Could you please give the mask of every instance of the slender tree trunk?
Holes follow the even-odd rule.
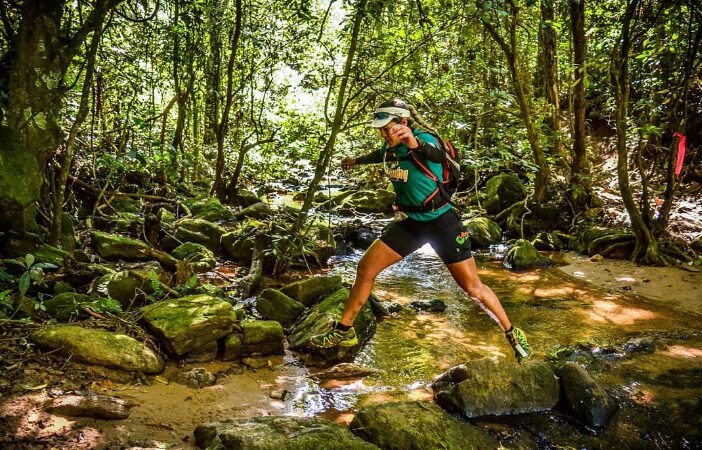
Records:
[[[205,97],[205,124],[203,132],[203,145],[211,145],[216,143],[216,132],[218,124],[220,99],[221,73],[221,19],[224,13],[224,9],[222,5],[222,0],[209,0],[208,15],[209,39],[209,51],[206,65],[205,82],[206,86]]]
[[[66,141],[64,150],[60,157],[60,165],[56,183],[56,190],[53,200],[53,211],[49,243],[54,246],[58,245],[60,239],[63,207],[63,203],[65,198],[65,189],[73,158],[75,147],[75,143],[79,129],[85,121],[89,112],[89,101],[95,66],[95,59],[101,36],[101,32],[96,31],[93,35],[86,59],[85,73],[79,106],[74,122],[71,127]]]
[[[542,62],[543,86],[544,93],[549,106],[550,117],[547,122],[551,133],[553,148],[552,154],[560,160],[563,155],[563,145],[559,137],[560,123],[559,115],[560,109],[557,51],[557,46],[556,35],[553,23],[555,19],[554,4],[554,0],[542,0],[541,5],[542,23],[539,34],[542,44],[540,53]]]
[[[616,100],[617,155],[618,153],[617,172],[620,192],[631,222],[632,230],[636,239],[635,249],[631,256],[632,260],[650,264],[665,265],[665,261],[659,251],[656,239],[646,224],[634,198],[629,181],[627,138],[627,125],[630,88],[629,72],[628,68],[631,43],[631,24],[639,5],[639,0],[628,0],[625,14],[621,22],[622,29],[620,37],[612,55],[612,79]]]
[[[228,128],[229,117],[233,101],[233,87],[234,65],[237,56],[242,26],[242,0],[235,0],[235,27],[231,39],[231,48],[227,70],[227,90],[225,99],[225,103],[221,118],[216,130],[217,150],[217,155],[215,179],[212,187],[211,194],[215,194],[223,200],[226,195],[226,188],[223,177],[225,163],[224,146],[224,142]]]
[[[492,37],[502,49],[505,55],[516,96],[520,109],[527,133],[527,137],[531,147],[535,164],[539,167],[535,179],[533,202],[540,203],[544,201],[548,190],[549,174],[549,168],[539,141],[538,133],[532,121],[532,110],[527,91],[525,78],[519,68],[517,57],[517,45],[516,32],[519,9],[513,0],[509,0],[511,19],[509,26],[509,45],[493,25],[481,16],[481,21]]]
[[[588,162],[585,141],[585,120],[586,114],[585,91],[585,51],[586,45],[584,28],[585,0],[570,0],[572,41],[574,50],[574,71],[575,75],[573,93],[574,104],[573,129],[573,145],[570,184],[567,194],[575,211],[583,211],[590,202],[591,198],[589,184],[584,177],[587,172]]]

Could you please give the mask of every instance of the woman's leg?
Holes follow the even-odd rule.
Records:
[[[492,290],[481,282],[478,275],[474,257],[463,261],[451,264],[447,264],[447,268],[459,286],[484,310],[496,321],[505,332],[509,330],[511,326],[510,321],[498,298]]]
[[[379,239],[374,241],[372,245],[366,251],[358,264],[356,277],[353,285],[343,314],[340,323],[347,326],[352,326],[355,319],[358,314],[370,295],[373,287],[376,276],[386,268],[402,259],[402,256],[393,250],[386,244]]]

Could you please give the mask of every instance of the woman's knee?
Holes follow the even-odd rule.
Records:
[[[481,282],[472,280],[470,281],[466,281],[462,283],[461,287],[470,297],[475,298],[480,298],[483,286]]]
[[[375,279],[379,272],[376,267],[366,261],[361,260],[357,268],[356,277],[358,279],[373,281]]]

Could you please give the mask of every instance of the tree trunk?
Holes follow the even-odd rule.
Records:
[[[559,137],[560,122],[559,118],[560,108],[558,74],[558,70],[556,33],[553,24],[555,17],[553,0],[541,0],[541,6],[542,22],[539,35],[542,43],[540,55],[541,54],[543,82],[542,83],[544,93],[549,106],[550,113],[550,117],[547,123],[551,131],[553,149],[552,154],[560,161],[563,153],[563,145]]]
[[[636,238],[636,243],[634,251],[631,256],[632,260],[650,264],[665,265],[665,260],[659,251],[657,242],[651,231],[644,221],[643,217],[635,201],[629,182],[627,138],[627,130],[628,108],[630,88],[628,67],[631,43],[631,22],[638,8],[639,0],[629,0],[622,21],[622,32],[612,55],[612,76],[613,88],[616,97],[617,161],[617,172],[620,191],[631,222],[632,230]]]
[[[14,46],[11,50],[6,104],[7,108],[6,122],[0,129],[0,230],[12,230],[20,232],[37,230],[34,203],[39,197],[47,161],[57,151],[62,139],[60,120],[65,94],[64,78],[73,58],[90,33],[101,28],[106,14],[123,0],[99,0],[85,19],[82,26],[72,36],[60,28],[65,1],[51,0],[25,0],[22,4],[22,15]]]
[[[502,49],[507,61],[516,96],[520,109],[527,133],[527,137],[531,147],[535,164],[539,167],[535,179],[533,202],[540,203],[545,200],[548,188],[549,174],[549,168],[540,144],[538,133],[532,121],[532,110],[527,91],[525,78],[519,68],[517,57],[517,45],[516,32],[519,9],[513,0],[509,0],[511,19],[509,23],[509,45],[498,32],[496,28],[481,16],[481,21],[490,34]]]
[[[590,202],[591,197],[589,185],[584,178],[587,172],[588,163],[585,142],[585,117],[586,113],[585,92],[585,51],[586,45],[584,28],[585,0],[570,0],[572,38],[574,50],[574,71],[575,75],[573,93],[574,104],[573,129],[573,145],[570,184],[567,194],[573,207],[576,212],[584,210]]]

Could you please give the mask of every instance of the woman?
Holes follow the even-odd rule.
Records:
[[[400,99],[393,99],[380,105],[375,112],[371,126],[378,129],[385,142],[381,149],[356,159],[345,157],[340,164],[346,170],[358,164],[383,163],[397,195],[395,208],[406,213],[407,218],[390,225],[378,239],[366,251],[359,263],[355,280],[341,320],[335,323],[331,331],[312,337],[312,345],[324,348],[339,346],[345,347],[355,345],[359,342],[352,324],[371,293],[376,276],[386,268],[396,263],[428,242],[440,257],[459,286],[500,325],[515,353],[516,359],[520,362],[531,356],[531,349],[522,330],[513,327],[499,300],[491,289],[480,281],[472,255],[467,231],[456,212],[438,187],[443,178],[442,164],[446,155],[433,131],[413,108]],[[433,133],[412,128],[412,119],[419,125]]]

